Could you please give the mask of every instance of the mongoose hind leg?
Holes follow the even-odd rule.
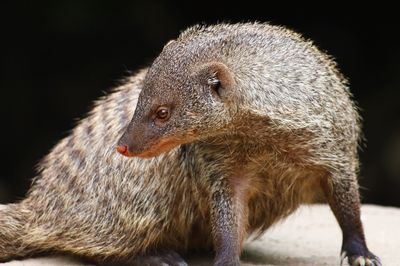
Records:
[[[330,206],[341,228],[343,236],[341,255],[341,266],[346,257],[350,266],[381,266],[381,263],[378,257],[368,250],[365,239],[362,223],[360,217],[360,201],[356,176],[355,171],[340,171],[334,173],[326,179],[323,185],[324,192]]]
[[[135,266],[189,266],[180,255],[172,250],[166,251],[160,251],[151,253],[144,255],[139,255],[132,258],[124,262],[116,262],[114,261],[101,263],[100,266]]]

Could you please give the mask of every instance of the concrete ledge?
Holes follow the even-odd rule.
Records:
[[[270,265],[301,266],[339,265],[339,257],[341,242],[341,233],[335,219],[328,206],[324,205],[316,205],[308,207],[302,207],[294,214],[284,221],[272,228],[260,238],[247,243],[242,258],[243,265]],[[362,216],[368,243],[370,249],[381,258],[383,265],[388,266],[400,265],[400,209],[370,205],[363,205],[362,210]],[[2,266],[32,266],[45,265],[78,266],[87,265],[67,257],[48,257],[16,261],[0,264]],[[188,259],[189,265],[202,266],[211,265],[212,256],[198,258],[194,257]]]

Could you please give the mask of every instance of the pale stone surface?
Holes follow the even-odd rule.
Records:
[[[334,216],[326,205],[315,205],[308,207],[303,207],[287,219],[269,230],[260,238],[247,243],[242,259],[243,265],[273,265],[298,266],[305,265],[309,266],[334,265],[339,265],[339,255],[341,243],[341,233]],[[400,209],[370,205],[365,205],[362,209],[362,217],[370,249],[381,258],[383,265],[388,266],[400,266]],[[23,261],[15,261],[3,264],[0,266],[10,266],[63,265],[79,266],[86,265],[66,257],[28,259]],[[212,260],[211,256],[199,258],[190,258],[188,261],[190,265],[201,266],[210,265]]]

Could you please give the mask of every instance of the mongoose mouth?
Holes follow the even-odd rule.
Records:
[[[174,148],[175,147],[183,143],[181,140],[175,137],[168,137],[170,138],[165,138],[158,141],[153,144],[147,149],[143,151],[135,152],[130,150],[128,146],[126,145],[121,144],[117,146],[117,152],[125,156],[130,157],[150,158],[155,157]]]

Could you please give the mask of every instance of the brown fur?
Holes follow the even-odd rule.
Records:
[[[182,33],[178,39],[167,44],[149,69],[141,71],[114,92],[98,102],[93,111],[74,128],[70,136],[60,141],[40,165],[38,175],[26,199],[0,212],[0,261],[45,251],[65,252],[93,259],[99,262],[128,261],[134,265],[153,263],[157,258],[169,265],[184,265],[172,250],[181,253],[196,249],[215,249],[215,265],[237,265],[244,240],[251,235],[259,234],[297,209],[300,204],[312,202],[325,195],[343,231],[343,249],[352,265],[358,265],[359,258],[363,258],[371,265],[379,265],[379,260],[367,249],[360,219],[358,189],[356,177],[358,166],[357,146],[360,132],[359,117],[346,84],[332,60],[296,33],[268,24],[224,24],[207,27],[193,27]],[[168,107],[171,111],[168,121],[155,120],[155,113],[159,106]],[[115,146],[121,135],[120,149],[124,154],[149,158],[126,158],[116,153]]]

